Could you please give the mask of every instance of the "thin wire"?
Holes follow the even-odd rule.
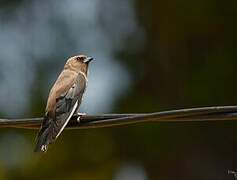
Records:
[[[204,122],[217,121],[237,121],[237,106],[218,106],[214,107],[209,107],[193,108],[176,110],[166,111],[151,113],[145,113],[139,114],[135,113],[125,114],[106,114],[91,116],[93,115],[84,115],[80,117],[80,123],[76,121],[78,116],[74,115],[69,122],[66,128],[69,129],[82,129],[97,128],[106,127],[119,126],[128,124],[132,124],[144,122],[163,122],[161,123],[170,122],[201,122],[206,121]],[[38,129],[41,125],[43,118],[27,118],[25,119],[0,119],[0,128],[7,127],[15,128],[32,129]]]

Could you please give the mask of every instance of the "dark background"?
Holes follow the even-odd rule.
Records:
[[[235,105],[237,101],[237,87],[236,82],[237,70],[236,31],[237,1],[203,0],[168,0],[164,1],[150,0],[60,0],[56,1],[50,0],[16,0],[6,1],[1,0],[0,5],[0,112],[1,118],[34,117],[43,116],[49,90],[62,68],[67,58],[80,53],[92,56],[97,60],[90,65],[89,83],[81,110],[89,114],[141,112],[153,112],[174,109],[194,107],[222,105]],[[46,154],[33,154],[33,149],[36,134],[36,130],[1,129],[0,136],[0,180],[11,179],[47,179],[124,180],[143,180],[156,179],[165,180],[182,179],[206,180],[214,179],[223,180],[234,179],[233,174],[228,174],[228,170],[237,171],[237,143],[236,138],[237,122],[214,122],[210,123],[201,122],[197,123],[149,123],[110,128],[83,130],[65,130]]]

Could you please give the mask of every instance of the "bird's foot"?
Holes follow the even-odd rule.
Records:
[[[80,123],[80,119],[82,115],[83,116],[87,114],[85,113],[77,113],[78,118],[77,116],[77,122]]]

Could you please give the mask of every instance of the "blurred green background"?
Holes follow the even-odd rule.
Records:
[[[237,1],[203,0],[158,1],[154,0],[60,0],[30,0],[0,0],[0,115],[5,118],[30,117],[38,117],[43,116],[49,90],[62,68],[67,58],[73,55],[81,53],[92,56],[97,60],[90,65],[89,83],[81,110],[89,114],[141,112],[151,112],[181,108],[222,105],[235,105],[237,101],[237,87],[236,83],[237,71],[237,27],[236,23],[237,9]],[[149,123],[110,128],[83,130],[65,130],[55,143],[46,154],[33,154],[33,149],[36,134],[36,130],[1,129],[0,136],[0,180],[16,179],[23,180],[40,179],[75,180],[79,179],[88,180],[169,180],[178,179],[187,180],[234,179],[233,174],[228,174],[228,170],[237,171],[237,122],[203,123]]]

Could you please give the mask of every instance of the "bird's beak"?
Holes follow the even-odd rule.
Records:
[[[87,64],[93,60],[93,58],[91,57],[89,57],[85,59],[84,62],[84,63],[88,63]]]

